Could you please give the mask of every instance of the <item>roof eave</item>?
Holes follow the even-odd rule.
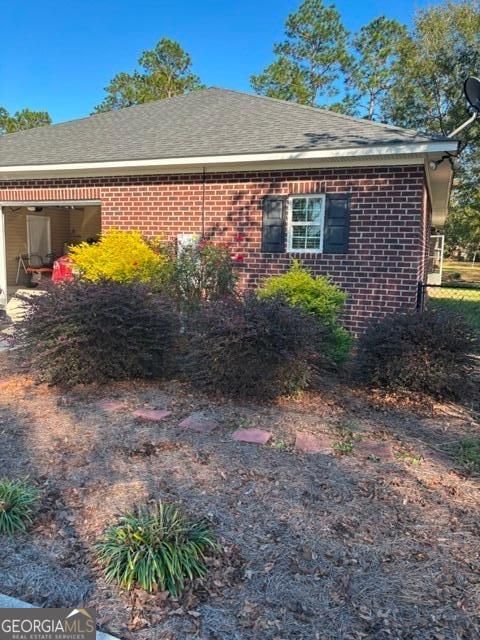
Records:
[[[443,228],[448,214],[450,196],[453,180],[454,170],[452,164],[446,156],[441,154],[429,154],[425,156],[425,166],[426,182],[428,190],[432,212],[432,226],[436,228]]]
[[[265,153],[218,155],[187,157],[119,160],[100,162],[83,162],[0,166],[0,179],[31,177],[74,176],[120,175],[124,173],[134,173],[184,170],[198,171],[202,167],[218,170],[226,166],[244,167],[268,163],[304,163],[324,161],[329,164],[337,160],[343,164],[348,160],[361,161],[395,157],[397,158],[452,151],[456,151],[457,143],[452,141],[427,141],[411,143],[398,143],[387,145],[371,145],[364,147],[288,151]]]

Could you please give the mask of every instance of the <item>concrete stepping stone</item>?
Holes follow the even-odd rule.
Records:
[[[125,408],[125,406],[123,402],[119,400],[113,399],[102,399],[95,404],[100,409],[104,411],[111,412],[119,411]]]
[[[325,454],[332,454],[332,439],[327,436],[321,435],[317,436],[306,432],[300,432],[296,434],[295,447],[296,451],[301,453],[314,454],[320,453]]]
[[[232,438],[237,441],[242,442],[257,444],[265,444],[272,438],[272,433],[264,430],[258,429],[238,429],[232,434]]]
[[[386,442],[363,441],[354,444],[354,452],[363,457],[370,458],[377,458],[383,461],[394,461],[394,455],[392,449],[391,444]]]
[[[166,418],[171,415],[171,411],[161,410],[139,409],[133,412],[132,415],[136,418],[147,421],[160,421]]]
[[[197,412],[192,414],[181,421],[179,424],[180,427],[186,429],[200,433],[209,433],[218,427],[218,423],[214,420],[206,417],[200,413]]]

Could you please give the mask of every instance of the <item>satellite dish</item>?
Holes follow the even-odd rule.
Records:
[[[480,81],[477,77],[471,76],[465,80],[464,87],[464,93],[467,100],[473,109],[480,112]]]
[[[464,81],[464,93],[468,102],[474,111],[471,117],[447,136],[448,138],[452,138],[466,127],[475,121],[480,112],[480,79],[471,75]]]

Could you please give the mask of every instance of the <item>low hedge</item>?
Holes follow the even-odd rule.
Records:
[[[442,310],[430,310],[423,313],[414,312],[387,316],[381,321],[372,325],[360,339],[358,345],[357,357],[358,371],[362,379],[369,384],[389,390],[425,393],[440,398],[457,398],[461,396],[475,364],[474,354],[479,352],[479,337],[475,330],[462,315]]]
[[[293,307],[276,298],[262,300],[251,294],[242,299],[232,299],[205,304],[198,313],[192,316],[188,328],[186,355],[184,361],[184,372],[195,386],[211,391],[219,391],[226,395],[264,399],[297,392],[309,386],[316,369],[329,363],[319,348],[328,336],[328,331],[311,316],[298,307]]]
[[[179,325],[178,318],[170,302],[152,294],[147,288],[139,284],[124,284],[111,281],[92,282],[76,281],[50,287],[45,293],[23,299],[26,309],[26,316],[17,327],[16,335],[17,343],[39,381],[67,386],[83,383],[99,383],[120,379],[161,377],[168,374],[172,367],[171,357]]]

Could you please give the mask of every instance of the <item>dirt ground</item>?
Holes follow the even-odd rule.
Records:
[[[42,606],[95,606],[100,628],[127,640],[180,640],[191,638],[210,640],[361,639],[480,639],[480,559],[479,478],[467,476],[444,451],[465,434],[480,435],[479,414],[465,407],[446,405],[415,407],[379,400],[341,384],[325,384],[325,390],[269,405],[238,404],[201,395],[180,384],[117,384],[98,390],[87,389],[66,393],[37,384],[17,370],[9,352],[0,353],[0,476],[29,477],[41,490],[41,504],[33,525],[25,536],[0,540],[0,591]],[[178,601],[159,594],[127,593],[105,583],[93,557],[93,544],[106,526],[135,505],[157,499],[179,502],[192,518],[208,517],[224,552],[210,562],[209,577],[194,584]],[[293,445],[298,431],[337,441],[350,433],[355,447],[351,455],[297,453]],[[177,423],[194,411],[202,411],[220,423],[216,430],[205,435],[181,429]],[[236,428],[267,428],[274,436],[266,446],[235,442],[230,435]],[[159,423],[140,422],[130,414],[137,408],[169,409],[173,415]],[[108,413],[95,404],[102,398],[122,399],[125,409]],[[363,446],[377,443],[379,455],[366,455]]]

